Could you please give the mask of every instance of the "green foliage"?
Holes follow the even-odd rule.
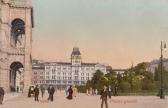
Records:
[[[119,86],[121,87],[119,87],[121,92],[129,92],[131,88],[130,83],[127,81],[122,81]]]
[[[144,76],[142,75],[136,75],[133,79],[132,84],[133,82],[133,88],[134,90],[138,90],[138,91],[142,89],[142,81],[144,78]]]
[[[77,86],[78,91],[81,93],[86,93],[87,87],[82,85],[81,86]]]
[[[154,84],[151,80],[146,77],[142,80],[142,90],[152,90],[154,88]]]
[[[154,80],[155,84],[155,88],[159,89],[160,87],[161,73],[161,65],[159,65],[158,68],[155,69]],[[168,71],[165,71],[167,70],[163,67],[162,71],[163,69],[163,79],[164,89],[167,90],[168,90]]]
[[[157,69],[159,68],[155,68],[154,77],[155,82],[156,81],[160,81],[160,74],[159,73],[161,72]]]
[[[88,87],[92,87],[94,89],[98,89],[99,92],[103,87],[103,86],[107,84],[106,78],[105,77],[103,73],[104,72],[102,72],[99,70],[97,70],[94,74],[92,79],[91,82],[90,86]]]
[[[113,92],[114,94],[117,90],[117,93],[121,94],[128,93],[132,94],[136,92],[136,93],[140,94],[144,93],[149,94],[151,90],[152,95],[153,94],[157,94],[158,91],[160,87],[160,66],[159,67],[155,69],[155,73],[154,74],[150,72],[146,71],[146,63],[141,63],[134,67],[133,66],[129,69],[122,75],[121,74],[117,74],[112,70],[110,70],[110,72],[104,75],[100,70],[97,70],[94,74],[92,79],[88,81],[86,85],[77,87],[79,88],[77,89],[82,92],[86,92],[86,89],[88,89],[91,87],[94,89],[96,89],[100,92],[103,88],[103,86],[108,86],[110,85]],[[168,90],[168,71],[167,73],[163,67],[164,81],[164,88]],[[117,89],[115,89],[116,87]]]

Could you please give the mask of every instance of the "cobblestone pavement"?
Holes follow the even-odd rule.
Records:
[[[56,92],[54,98],[54,102],[48,102],[47,99],[48,94],[46,92],[43,100],[40,94],[40,101],[38,102],[34,102],[34,98],[27,98],[27,95],[16,95],[16,94],[12,96],[8,95],[8,96],[12,98],[7,98],[7,95],[3,105],[0,105],[0,108],[100,108],[101,100],[100,101],[100,96],[88,96],[84,94],[80,94],[72,100],[67,100],[64,92]],[[160,97],[148,96],[120,96],[116,97],[112,97],[112,99],[108,101],[109,103],[109,108],[168,108],[168,97],[165,98],[167,99],[161,100],[158,98]],[[105,108],[105,106],[103,107]]]

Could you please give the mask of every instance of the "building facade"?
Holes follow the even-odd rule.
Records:
[[[124,74],[128,69],[111,69],[117,74],[115,75],[120,74],[122,77]]]
[[[41,62],[37,60],[34,60],[32,66],[32,73],[33,71],[32,78],[32,84],[35,85],[41,85],[45,84],[45,67],[44,62]]]
[[[24,87],[24,91],[27,91],[28,89],[31,84],[31,76],[32,70],[31,72],[32,67],[31,62],[31,48],[32,38],[33,18],[33,13],[32,9],[31,0],[0,0],[0,86],[4,88],[6,92],[13,90],[16,90],[16,86],[20,86]]]
[[[154,60],[148,63],[147,64],[146,70],[153,73],[155,72],[155,68],[156,70],[161,62],[160,60]],[[163,59],[163,67],[166,68],[164,69],[168,71],[168,59]]]
[[[105,75],[108,72],[107,69],[108,66],[103,64],[97,63],[86,63],[82,62],[81,54],[78,47],[74,47],[72,52],[71,55],[71,62],[49,62],[44,63],[45,70],[44,68],[45,83],[43,84],[48,85],[53,85],[59,88],[64,88],[70,85],[81,85],[86,84],[86,82],[92,78],[94,73],[95,73],[97,69],[98,70],[102,71]]]
[[[106,68],[107,66],[102,64],[96,63],[83,63],[82,61],[81,54],[78,47],[74,47],[72,52],[71,55],[71,62],[55,62],[49,63],[45,65],[45,77],[46,85],[54,85],[58,87],[64,88],[69,85],[81,85],[86,84],[86,82],[92,78],[94,73],[95,73],[97,69],[98,70],[102,71],[105,75],[107,73]]]

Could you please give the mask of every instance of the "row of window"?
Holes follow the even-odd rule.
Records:
[[[34,75],[40,74],[41,75],[45,74],[43,73],[45,72],[40,72],[40,73],[36,71],[35,70]]]
[[[72,77],[60,77],[52,76],[51,79],[56,80],[54,79],[61,80],[61,79],[64,80],[72,80]],[[89,77],[84,78],[86,77],[81,77],[81,80],[89,80]],[[75,80],[79,80],[79,76],[75,76],[74,78]],[[46,79],[50,79],[50,77],[48,76],[46,76]]]
[[[39,84],[44,84],[46,82],[44,81],[34,81],[34,84],[41,83]]]
[[[48,84],[73,84],[71,83],[76,84],[81,84],[79,83],[84,84],[85,84],[85,81],[63,81],[53,80],[49,80],[45,82]]]
[[[71,83],[76,84],[82,83],[80,84],[85,84],[85,81],[79,81],[81,82],[77,81],[60,81],[53,80],[49,81],[34,81],[34,84],[45,84],[43,83],[52,84],[73,84]]]
[[[39,79],[37,78],[41,79],[44,79],[46,77],[42,76],[34,76],[34,79]]]
[[[58,67],[54,67],[46,66],[45,70],[51,70],[53,72],[59,70],[72,70],[72,68],[70,67],[62,67],[64,68]],[[95,68],[93,67],[83,67],[79,68],[75,67],[79,70],[95,70]]]
[[[71,76],[72,74],[72,72],[69,73],[68,71],[68,73],[64,72],[62,72],[63,76],[67,76],[65,75]],[[74,72],[75,75],[79,75],[79,71],[75,70],[75,74]],[[49,76],[51,74],[48,72],[46,72],[46,75]],[[57,75],[60,76],[61,74],[61,72],[58,72]],[[81,73],[81,76],[84,76],[84,73]],[[86,73],[86,76],[89,76],[89,73]],[[52,75],[56,75],[56,73],[52,73]]]

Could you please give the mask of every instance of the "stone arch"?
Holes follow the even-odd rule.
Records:
[[[10,90],[12,91],[16,91],[17,88],[23,88],[24,84],[23,81],[24,83],[23,75],[24,75],[23,71],[24,73],[24,67],[22,63],[17,61],[16,61],[12,63],[11,62],[10,69],[10,75],[9,73],[10,76],[9,77],[10,81],[9,79],[10,85]]]
[[[0,29],[0,39],[1,43],[0,47],[2,47],[0,53],[0,57],[3,58],[7,58],[2,61],[0,61],[0,86],[3,87],[6,92],[10,92],[10,83],[11,83],[11,86],[16,87],[16,82],[12,83],[10,82],[10,72],[14,75],[19,68],[20,70],[20,67],[25,67],[21,69],[23,69],[24,79],[24,92],[27,92],[29,87],[31,84],[31,74],[32,72],[30,55],[31,56],[31,48],[32,40],[31,42],[32,36],[32,26],[30,25],[33,25],[31,21],[33,17],[33,12],[31,4],[24,4],[20,1],[23,1],[23,0],[12,0],[13,1],[19,1],[17,2],[22,4],[16,5],[13,4],[12,6],[11,2],[8,3],[8,1],[11,1],[11,0],[4,0],[2,1],[7,1],[3,3],[2,2],[0,7],[4,7],[6,8],[1,8],[0,10],[5,13],[0,16],[2,18],[6,18],[1,22],[0,20],[0,25],[2,29],[1,31]],[[24,1],[28,2],[30,2],[33,0],[24,0]],[[13,80],[15,80],[15,77],[13,77]],[[19,44],[22,43],[22,45]],[[8,23],[5,22],[10,22]],[[21,39],[21,43],[20,41]]]
[[[19,42],[20,46],[22,43],[21,42],[21,38],[23,38],[23,36],[25,33],[25,23],[22,19],[18,18],[14,19],[11,23],[11,36],[12,44],[16,47]]]

